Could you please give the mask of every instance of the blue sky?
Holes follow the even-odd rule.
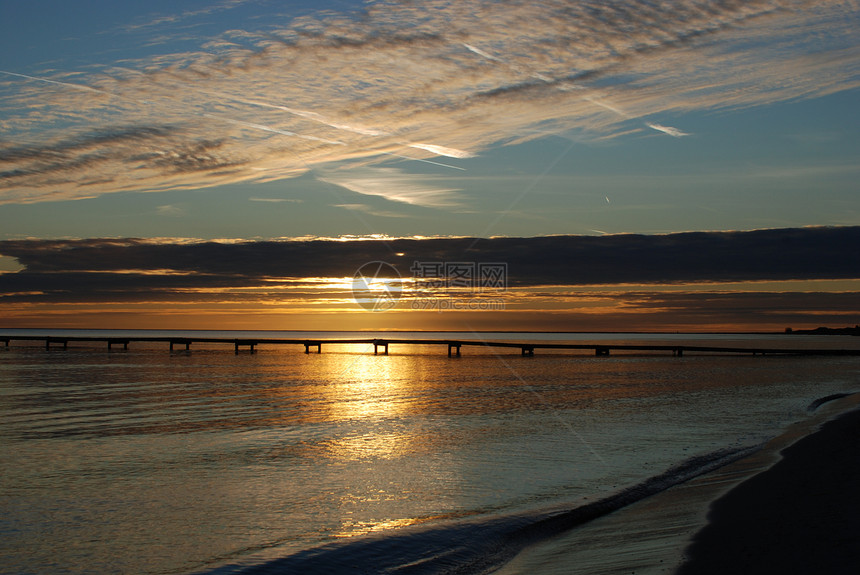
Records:
[[[860,322],[856,273],[838,268],[856,249],[842,240],[860,230],[860,8],[854,1],[748,0],[639,0],[278,2],[266,0],[125,3],[0,0],[0,296],[6,326],[299,328],[304,329],[631,329],[770,329]],[[391,238],[528,238],[509,244],[510,280],[520,287],[506,295],[507,310],[496,313],[419,313],[406,308],[369,318],[347,289],[351,272],[382,253],[407,278],[411,256],[470,262],[477,252],[456,240],[402,247]],[[542,236],[594,236],[558,239],[560,261]],[[827,265],[816,265],[812,245],[828,251]],[[315,240],[376,238],[352,246]],[[667,245],[687,263],[673,271]],[[774,230],[737,236],[722,231]],[[335,274],[331,277],[302,279],[306,273]],[[313,267],[335,253],[334,265]]]
[[[795,2],[747,2],[740,11],[730,3],[674,2],[665,14],[637,2],[459,3],[420,3],[413,7],[378,3],[213,2],[145,3],[3,1],[1,71],[24,75],[0,74],[0,143],[11,158],[0,194],[3,238],[112,236],[226,238],[365,235],[532,235],[747,229],[860,224],[857,197],[859,148],[857,11],[851,3],[825,2],[810,10]],[[52,167],[41,176],[13,177],[46,166]]]

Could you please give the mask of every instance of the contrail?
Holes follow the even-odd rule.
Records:
[[[217,116],[207,113],[202,116],[209,118],[219,120],[234,124],[279,134],[292,137],[296,137],[313,141],[321,142],[333,145],[345,145],[343,142],[330,140],[313,136],[304,135],[285,130],[282,130],[259,124],[237,120],[230,118]]]
[[[242,103],[276,109],[324,124],[334,128],[367,136],[377,137],[391,135],[383,131],[348,125],[330,121],[320,114],[257,101],[235,98],[225,94],[209,94],[218,95]],[[203,117],[267,132],[324,143],[331,145],[347,145],[343,142],[312,136],[275,128],[261,124],[243,121],[207,113],[202,113]],[[15,77],[57,85],[80,90],[88,91],[135,102],[149,102],[136,100],[110,92],[88,86],[0,70],[0,73]],[[467,158],[474,156],[469,152],[431,144],[418,144],[403,143],[403,145],[427,151],[437,155],[455,158]],[[447,168],[465,171],[465,168],[420,158],[413,158],[388,152],[381,153],[407,160],[418,161]]]
[[[591,96],[585,96],[583,99],[595,105],[610,111],[626,119],[636,118],[620,109],[606,103]],[[659,124],[646,122],[645,125],[650,128],[673,137],[682,137],[690,135],[690,134],[670,126],[664,126]]]
[[[337,129],[372,137],[391,136],[388,132],[371,128],[367,128],[334,122],[315,112],[299,110],[285,106],[252,100],[238,99],[224,94],[223,96],[242,103],[280,110],[301,117],[312,120]],[[466,158],[475,157],[472,153],[456,149],[432,144],[412,143],[403,143],[407,146],[428,151],[437,155],[455,158]],[[457,169],[464,169],[444,164],[415,159],[419,161],[423,161]],[[400,156],[407,159],[413,159],[404,156]]]
[[[83,90],[114,96],[114,94],[102,90],[79,84],[64,82],[12,72],[0,70],[0,73],[21,78],[37,81]]]
[[[518,73],[530,73],[527,69],[521,66],[512,64],[479,48],[466,43],[461,44],[470,51],[484,58],[497,63],[503,64],[510,69]],[[531,73],[532,78],[533,77],[547,83],[554,83],[553,79],[539,73]]]
[[[315,121],[334,128],[359,134],[369,136],[382,136],[391,135],[386,132],[374,129],[332,122],[321,115],[315,112],[294,109],[285,106],[270,104],[263,102],[251,100],[237,99],[224,95],[235,101],[247,104],[281,110],[291,114]]]
[[[333,128],[369,137],[393,136],[391,133],[380,130],[336,122],[332,121],[318,113],[260,101],[237,98],[225,93],[216,93],[208,92],[209,95],[223,98],[240,103],[279,110],[326,125]],[[429,144],[401,142],[402,145],[431,152],[437,155],[455,158],[466,158],[475,156],[468,152],[447,147]],[[465,168],[418,158],[413,158],[387,152],[380,152],[407,160],[418,161],[449,168],[465,171]],[[260,124],[249,126],[261,128]],[[328,140],[322,140],[330,143]]]
[[[470,51],[488,60],[502,64],[512,71],[519,73],[527,72],[529,71],[520,66],[511,64],[500,58],[470,44],[462,43],[463,46]],[[603,108],[617,114],[626,119],[632,119],[634,117],[620,109],[591,96],[585,96],[583,99],[595,105]],[[674,137],[681,137],[691,135],[675,128],[651,123],[644,123],[648,127]],[[581,86],[564,84],[557,84],[556,88],[563,91],[570,91],[574,89],[587,89]],[[531,73],[531,76],[549,84],[553,84],[555,80],[539,73]]]
[[[476,47],[469,44],[463,43],[462,45],[472,52],[492,61],[503,62],[503,60],[484,51]]]
[[[437,155],[455,158],[469,158],[474,157],[474,154],[464,151],[452,148],[430,144],[416,143],[406,144],[410,147],[423,150],[428,151]]]
[[[0,70],[0,73],[7,75],[71,88],[79,90],[89,91],[138,103],[152,103],[145,100],[137,100],[124,96],[103,90],[84,85],[60,81],[18,73]],[[202,116],[212,119],[219,120],[256,129],[266,131],[283,135],[316,141],[334,145],[345,145],[343,142],[330,140],[313,136],[304,135],[263,125],[226,118],[204,113]]]
[[[634,117],[620,109],[606,103],[591,96],[585,96],[584,100],[615,113],[626,119],[632,119]],[[681,137],[691,135],[671,126],[665,126],[654,123],[645,123],[646,126],[652,129],[666,134],[673,137]]]
[[[590,96],[585,96],[583,99],[593,104],[603,108],[611,111],[625,118],[633,118],[629,114],[618,108],[608,104],[594,97]]]
[[[418,161],[435,165],[458,170],[466,171],[466,169],[461,167],[451,165],[420,158],[414,158],[393,153],[389,152],[381,152],[379,153],[389,155],[407,160]]]

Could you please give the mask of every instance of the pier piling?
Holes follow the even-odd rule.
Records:
[[[239,340],[238,339],[234,341],[234,353],[238,356],[240,346],[248,346],[251,354],[256,353],[256,349],[257,341],[253,341]]]
[[[185,350],[188,351],[190,350],[191,340],[183,339],[181,340],[170,340],[170,351],[174,351],[174,345],[180,345],[184,344],[185,346]]]
[[[64,351],[68,348],[68,339],[59,339],[48,337],[45,340],[45,347],[46,351],[51,349],[51,344],[53,343],[58,344],[62,344]]]

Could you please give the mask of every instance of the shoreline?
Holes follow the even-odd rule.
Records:
[[[748,481],[766,473],[783,460],[783,452],[809,438],[817,435],[823,426],[853,413],[856,436],[860,439],[860,393],[828,395],[825,402],[809,404],[809,416],[791,424],[750,455],[670,488],[559,536],[525,549],[499,570],[497,575],[524,575],[528,573],[541,573],[545,575],[567,575],[571,573],[587,573],[591,575],[613,575],[634,573],[638,575],[695,575],[699,573],[771,573],[771,569],[745,570],[733,560],[736,554],[727,552],[726,563],[710,570],[695,570],[685,566],[693,561],[692,544],[703,530],[713,523],[712,506]],[[742,502],[734,519],[742,523],[747,520]],[[786,573],[827,572],[817,569],[795,571],[790,568],[781,570]],[[733,529],[729,523],[719,523],[719,531]],[[822,478],[821,487],[826,490],[829,482]],[[714,553],[723,553],[719,542]],[[707,565],[707,561],[697,561],[696,566]],[[837,492],[833,496],[837,501],[841,495]],[[682,567],[690,570],[681,574]]]
[[[820,429],[802,438],[781,451],[782,458],[772,466],[739,484],[710,505],[707,525],[696,534],[685,551],[686,561],[676,570],[676,575],[783,572],[788,573],[860,573],[860,410],[854,409],[823,424]]]

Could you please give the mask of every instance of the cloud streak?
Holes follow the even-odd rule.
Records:
[[[664,126],[659,124],[653,123],[646,123],[648,127],[660,132],[664,133],[673,137],[681,137],[691,135],[676,128],[668,126]]]
[[[531,2],[465,0],[461,2],[391,2],[371,4],[360,15],[334,14],[269,24],[266,29],[230,31],[210,40],[199,50],[122,63],[93,74],[5,72],[0,88],[0,204],[84,198],[117,191],[201,188],[235,182],[268,181],[291,177],[337,162],[356,160],[366,163],[409,154],[429,163],[439,156],[466,160],[492,145],[535,138],[548,128],[558,133],[573,130],[598,137],[648,128],[678,138],[686,132],[659,122],[662,115],[709,109],[730,109],[823,95],[860,86],[860,49],[856,35],[857,7],[841,1],[762,0],[738,1],[671,0],[657,3],[640,0],[608,3],[596,0]]]
[[[456,194],[457,190],[452,188],[439,188],[432,185],[432,178],[412,176],[393,168],[366,167],[340,172],[327,173],[318,177],[321,181],[338,186],[362,195],[381,197],[393,202],[429,208],[446,208],[458,205]]]

